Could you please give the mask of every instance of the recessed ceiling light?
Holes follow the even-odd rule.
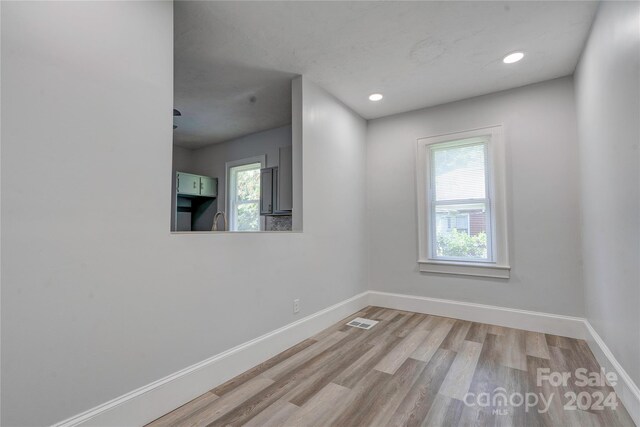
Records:
[[[519,61],[524,57],[524,53],[520,52],[515,52],[508,55],[503,58],[503,62],[507,64],[511,64]]]
[[[369,96],[369,100],[374,101],[379,101],[383,99],[383,95],[378,93],[374,93]]]

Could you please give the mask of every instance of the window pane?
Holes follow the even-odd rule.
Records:
[[[485,144],[475,144],[477,145],[457,146],[434,149],[433,156],[435,183],[435,195],[437,201],[471,199],[485,199]]]
[[[435,239],[434,246],[437,257],[473,259],[478,260],[486,260],[488,256],[487,246],[488,220],[485,203],[479,204],[468,204],[436,206],[435,225]]]
[[[237,216],[236,221],[237,227],[237,231],[259,231],[259,202],[252,202],[250,203],[242,203],[237,206]]]
[[[238,171],[236,177],[236,200],[240,202],[252,200],[259,200],[260,196],[260,165],[258,164],[256,169],[242,170]]]

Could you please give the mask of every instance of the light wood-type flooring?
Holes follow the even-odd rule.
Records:
[[[597,402],[614,391],[610,386],[594,384],[582,385],[574,373],[579,367],[597,373],[601,370],[585,341],[569,338],[435,316],[374,307],[368,307],[317,335],[302,342],[154,421],[148,426],[416,426],[634,426],[633,422],[620,401],[614,410],[605,405],[613,400]],[[538,368],[550,372],[571,373],[567,383],[537,382]],[[355,316],[379,320],[378,324],[368,331],[344,325]],[[571,406],[571,396],[575,393],[579,401]],[[530,407],[519,402],[529,400]]]

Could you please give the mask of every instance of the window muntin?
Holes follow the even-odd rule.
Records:
[[[428,168],[430,171],[427,202],[430,213],[430,259],[443,260],[477,262],[493,262],[491,223],[491,206],[489,182],[488,141],[482,138],[470,138],[457,141],[450,141],[429,145]]]
[[[232,231],[260,231],[260,217],[259,213],[260,195],[260,175],[261,163],[251,163],[235,166],[229,168],[229,182],[228,187],[230,207],[229,208],[229,229]]]

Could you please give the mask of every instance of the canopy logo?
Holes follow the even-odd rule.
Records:
[[[585,368],[579,368],[572,372],[564,372],[552,371],[548,368],[537,368],[536,385],[544,390],[538,393],[530,392],[522,393],[518,392],[508,393],[504,387],[497,387],[491,392],[467,393],[463,400],[466,406],[478,406],[482,408],[491,408],[491,414],[506,415],[514,408],[524,406],[526,412],[535,409],[539,413],[547,413],[554,399],[560,399],[559,405],[565,410],[583,410],[596,411],[608,408],[615,410],[618,405],[616,393],[612,391],[607,393],[600,391],[574,391],[581,387],[598,387],[615,386],[618,380],[616,374],[602,369],[598,372],[590,372]],[[562,388],[569,388],[572,390],[560,395]]]
[[[526,412],[533,408],[537,408],[538,413],[546,413],[549,409],[554,396],[552,393],[548,398],[542,393],[536,393],[530,392],[522,393],[516,392],[508,394],[506,388],[498,387],[491,392],[471,393],[467,393],[463,400],[466,406],[478,406],[482,408],[492,408],[492,414],[505,415],[509,412],[509,408],[524,406]],[[540,407],[537,406],[541,403]]]

